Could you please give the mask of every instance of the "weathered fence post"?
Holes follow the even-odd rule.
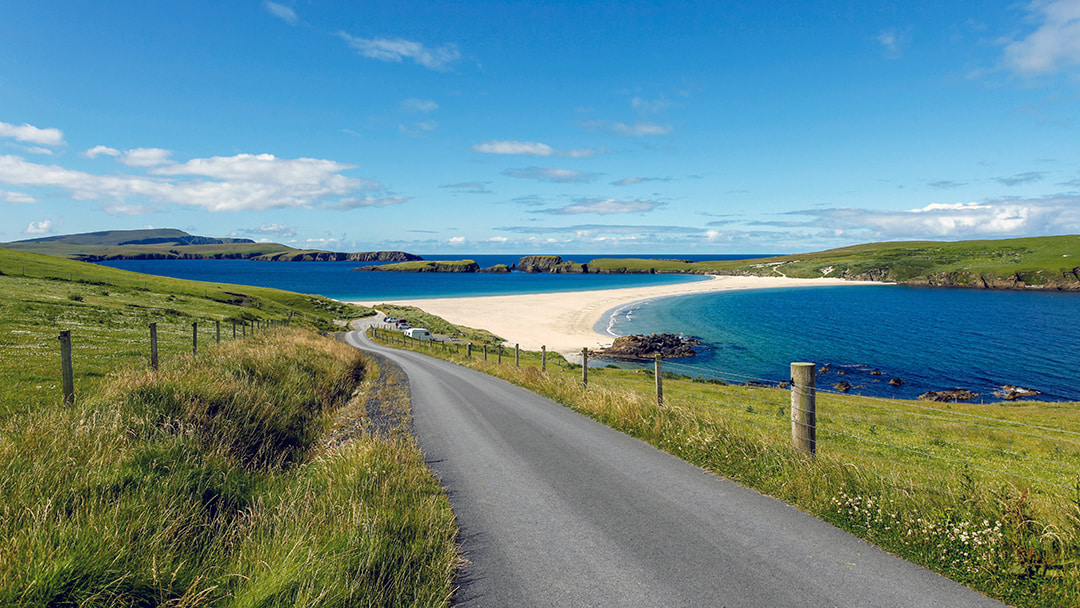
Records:
[[[486,362],[488,359],[488,349],[486,343],[483,347],[483,360]]]
[[[218,343],[219,344],[221,340],[220,336],[221,332],[221,327],[220,320],[215,320],[216,330],[216,343]]]
[[[468,343],[466,349],[467,353],[466,351],[467,358],[471,359],[472,355],[472,343]]]
[[[662,366],[662,356],[660,353],[656,353],[655,358],[655,368],[654,373],[655,379],[657,407],[663,407],[663,389]]]
[[[588,348],[586,347],[582,349],[582,382],[583,386],[587,387],[588,379]]]
[[[541,366],[542,372],[546,372],[546,345],[541,345]]]
[[[515,366],[518,367],[520,366],[520,345],[516,343],[515,346]]]
[[[232,336],[234,340],[235,340],[237,336],[236,327],[236,321],[234,318],[232,321]]]
[[[497,363],[501,364],[502,358],[502,351],[503,349],[501,344],[497,346]]]
[[[64,405],[72,405],[74,402],[74,390],[72,360],[72,353],[71,334],[70,330],[61,330],[58,338],[60,342],[61,350],[62,392]]]
[[[791,412],[792,446],[795,450],[805,452],[813,456],[816,452],[816,366],[812,363],[797,362],[790,365],[791,375]]]
[[[152,369],[156,371],[159,369],[158,349],[157,338],[157,322],[153,322],[149,324],[150,338],[150,361]]]
[[[192,338],[193,356],[197,356],[198,336],[197,326],[197,322],[192,322]]]

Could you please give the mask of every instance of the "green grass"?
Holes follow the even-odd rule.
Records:
[[[492,355],[485,363],[476,349],[471,359],[454,346],[425,344],[408,346],[496,375],[552,399],[695,464],[786,501],[854,533],[894,553],[1017,606],[1076,606],[1080,597],[1080,403],[934,404],[819,393],[817,409],[818,457],[808,458],[791,449],[790,394],[787,390],[696,381],[665,374],[665,406],[656,406],[653,374],[647,370],[590,369],[588,389],[582,389],[580,368],[549,352],[546,373],[540,370],[539,353],[522,352],[520,368],[514,365],[513,349],[505,352],[500,366]]]
[[[381,265],[376,267],[378,271],[397,272],[475,272],[479,270],[478,264],[472,260],[457,260],[455,261],[413,261],[392,263]]]
[[[1055,236],[1013,239],[948,242],[899,242],[866,244],[819,252],[749,260],[713,261],[690,263],[673,260],[598,259],[588,263],[592,271],[676,272],[738,274],[800,278],[836,277],[854,279],[891,281],[910,284],[982,287],[1012,287],[1018,284],[1040,287],[1077,289],[1080,285],[1080,236]]]
[[[408,440],[377,440],[366,434],[330,448],[325,439],[334,419],[349,407],[355,391],[374,372],[356,350],[304,330],[279,328],[213,347],[197,358],[183,357],[161,373],[140,368],[111,375],[105,389],[85,395],[72,407],[52,406],[15,414],[0,422],[0,602],[12,606],[446,606],[456,561],[454,521],[444,494],[424,466],[419,451]]]
[[[0,249],[0,359],[0,420],[15,412],[34,410],[52,401],[58,393],[60,363],[57,337],[60,330],[71,330],[77,394],[94,389],[111,371],[144,366],[149,360],[149,323],[157,323],[161,364],[168,366],[175,357],[192,351],[192,323],[197,323],[201,349],[216,340],[219,323],[223,340],[231,339],[235,321],[239,336],[253,332],[251,324],[283,323],[325,331],[335,331],[333,319],[360,318],[374,311],[323,298],[271,289],[190,281],[145,275],[42,255]]]

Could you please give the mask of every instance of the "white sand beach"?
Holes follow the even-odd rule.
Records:
[[[525,350],[539,350],[542,345],[569,358],[579,354],[583,346],[591,349],[610,346],[613,336],[598,333],[594,328],[606,313],[635,302],[660,298],[728,290],[853,285],[868,283],[829,278],[813,279],[799,279],[776,277],[715,276],[708,280],[667,285],[601,290],[516,295],[365,301],[353,303],[374,307],[384,303],[417,307],[457,325],[488,330],[506,340],[509,345],[518,344]]]

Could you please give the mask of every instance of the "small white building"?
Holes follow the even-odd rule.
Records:
[[[420,328],[409,328],[411,329],[406,329],[404,333],[407,337],[422,341],[429,341],[433,340],[432,335],[428,329]]]

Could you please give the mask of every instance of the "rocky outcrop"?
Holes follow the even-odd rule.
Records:
[[[516,265],[517,270],[528,273],[589,274],[589,269],[587,264],[581,264],[571,261],[565,261],[559,256],[545,256],[526,256],[521,258]]]
[[[511,268],[504,264],[498,264],[491,267],[478,270],[478,272],[485,273],[511,273]]]
[[[432,261],[410,262],[377,266],[365,266],[354,269],[356,271],[395,272],[401,272],[424,273],[428,272],[445,273],[474,273],[480,270],[479,266],[474,260],[463,260],[459,261]]]
[[[941,391],[930,391],[919,395],[918,400],[937,402],[946,402],[967,401],[979,397],[979,394],[967,389],[958,388]]]
[[[1041,394],[1041,392],[1036,390],[1012,385],[1003,385],[999,391],[995,391],[993,395],[1006,400],[1016,400],[1021,398],[1034,397]]]
[[[598,351],[598,354],[615,358],[654,358],[656,354],[660,354],[663,358],[674,358],[694,356],[696,353],[693,346],[701,343],[698,339],[679,335],[664,333],[665,334],[637,335],[631,335],[616,338],[611,347]]]

